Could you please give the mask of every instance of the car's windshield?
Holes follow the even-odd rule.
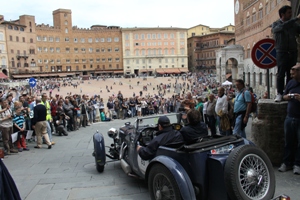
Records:
[[[154,127],[157,126],[158,120],[160,116],[166,116],[170,119],[170,123],[173,124],[173,123],[177,123],[177,120],[176,113],[171,113],[173,114],[164,114],[154,115],[146,117],[138,117],[136,121],[138,127],[143,126],[150,126]]]

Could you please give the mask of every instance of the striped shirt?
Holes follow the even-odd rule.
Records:
[[[14,115],[13,122],[13,123],[17,125],[18,127],[23,128],[23,127],[25,120],[23,115]]]

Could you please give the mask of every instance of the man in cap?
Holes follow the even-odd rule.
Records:
[[[145,147],[143,147],[139,145],[137,145],[137,149],[138,153],[143,160],[149,160],[155,157],[156,152],[160,145],[161,146],[176,143],[183,142],[183,138],[180,132],[172,128],[169,118],[166,116],[160,116],[158,120],[158,130],[159,130],[156,134],[158,135]]]

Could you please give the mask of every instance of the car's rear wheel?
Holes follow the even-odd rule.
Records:
[[[181,200],[181,197],[178,185],[177,184],[175,179],[169,170],[164,166],[160,164],[156,164],[151,167],[150,173],[149,171],[148,185],[150,193],[151,199],[156,200]]]
[[[94,154],[95,158],[95,162],[97,171],[100,173],[102,173],[104,170],[104,165],[100,165],[97,160],[97,156],[96,151]]]
[[[262,150],[257,147],[249,145],[244,145],[238,147],[231,152],[228,157],[226,161],[224,174],[227,191],[231,199],[236,200],[244,199],[245,200],[251,200],[258,199],[262,200],[267,199],[271,199],[275,192],[275,177],[273,168],[271,163],[268,157]]]

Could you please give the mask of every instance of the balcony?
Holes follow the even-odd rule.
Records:
[[[18,60],[22,58],[27,59],[28,57],[28,55],[26,54],[17,54],[16,56]]]
[[[7,65],[0,65],[1,67],[1,69],[7,69]]]

